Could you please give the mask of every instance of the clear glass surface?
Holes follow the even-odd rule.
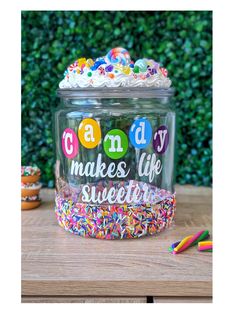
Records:
[[[54,113],[54,125],[56,165],[55,166],[56,188],[58,198],[64,198],[78,204],[88,205],[92,207],[107,207],[108,211],[112,205],[126,205],[131,207],[141,205],[145,207],[150,204],[154,207],[167,198],[174,195],[175,137],[175,112],[172,98],[173,90],[162,90],[146,88],[136,88],[130,89],[121,88],[114,89],[59,90],[60,104]],[[120,158],[114,159],[109,156],[104,148],[104,139],[110,130],[122,130],[128,138],[128,148],[126,154]],[[101,132],[101,139],[95,148],[87,148],[80,142],[80,124],[87,118],[95,120],[99,125]],[[141,119],[146,119],[151,125],[151,140],[145,147],[139,148],[132,143],[130,134],[131,126]],[[78,152],[74,158],[68,158],[62,150],[62,140],[63,134],[69,127],[78,137]],[[161,125],[168,131],[168,142],[165,151],[159,153],[154,144],[154,138],[160,136],[159,149],[165,140],[164,133],[159,133]],[[142,128],[137,133],[137,140],[142,136]]]

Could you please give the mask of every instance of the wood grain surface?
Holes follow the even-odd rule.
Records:
[[[179,255],[173,255],[168,252],[168,248],[171,244],[187,235],[194,233],[202,229],[208,229],[212,233],[212,189],[204,187],[177,186],[177,208],[175,222],[169,229],[155,236],[141,238],[134,240],[101,240],[79,237],[63,230],[57,223],[54,211],[54,190],[43,189],[41,193],[42,204],[38,209],[22,212],[22,302],[33,298],[62,296],[94,298],[99,297],[126,297],[143,298],[147,296],[159,297],[212,297],[212,253],[202,253],[197,251],[196,247],[191,248]]]

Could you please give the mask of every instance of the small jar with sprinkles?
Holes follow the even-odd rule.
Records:
[[[105,56],[94,59],[79,58],[66,69],[63,80],[59,84],[58,95],[61,101],[54,113],[55,151],[56,158],[55,171],[56,181],[55,212],[59,225],[71,233],[86,237],[92,237],[102,239],[138,238],[142,236],[155,234],[170,226],[174,216],[176,207],[174,184],[175,126],[175,112],[173,102],[173,92],[167,70],[154,60],[145,58],[133,61],[126,49],[120,47],[110,50]]]

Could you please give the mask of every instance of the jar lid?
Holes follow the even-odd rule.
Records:
[[[163,89],[165,88],[147,87],[119,87],[115,88],[103,87],[96,88],[92,87],[87,87],[89,88],[59,89],[57,91],[57,96],[64,98],[70,98],[68,99],[79,98],[157,98],[170,97],[174,95],[175,90],[172,88]]]

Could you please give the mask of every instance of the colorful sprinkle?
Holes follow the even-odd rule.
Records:
[[[33,201],[40,200],[39,195],[35,195],[31,196],[21,197],[21,201]]]
[[[56,204],[55,211],[59,225],[69,232],[86,237],[91,237],[103,239],[109,239],[138,238],[145,235],[151,235],[157,233],[170,226],[175,213],[176,205],[175,194],[171,194],[164,190],[160,190],[160,196],[162,196],[162,200],[158,203],[153,205],[148,204],[134,205],[91,205],[78,202],[72,200],[61,196],[57,193],[55,198]]]
[[[89,59],[83,58],[78,59],[68,67],[64,74],[64,79],[60,82],[59,86],[61,89],[65,88],[90,87],[94,86],[99,87],[116,87],[121,86],[125,87],[140,86],[148,86],[146,87],[154,86],[160,88],[170,88],[171,82],[167,76],[169,72],[164,68],[160,68],[158,63],[152,59],[142,58],[144,59],[139,59],[135,62],[131,60],[130,56],[127,50],[121,47],[111,49],[105,57],[99,57],[94,60],[90,58]],[[94,80],[90,81],[91,73],[92,71]],[[111,73],[113,74],[112,76],[108,75]]]
[[[41,173],[39,168],[36,166],[21,166],[21,176],[25,176],[40,175],[40,173]]]
[[[36,188],[34,189],[39,188],[41,188],[42,184],[41,186],[41,183],[37,182],[33,183],[25,183],[21,182],[21,188],[25,189],[32,188]]]

